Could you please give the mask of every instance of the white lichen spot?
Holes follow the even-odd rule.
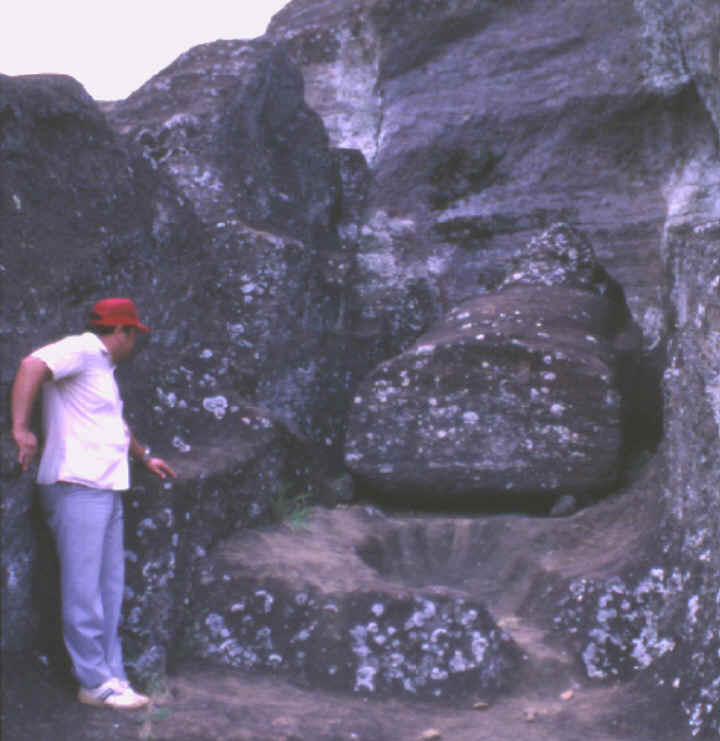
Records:
[[[375,688],[374,683],[374,679],[377,672],[377,668],[367,663],[366,663],[359,666],[356,671],[356,679],[354,687],[355,692],[364,689],[370,692],[374,692]]]
[[[452,658],[448,664],[450,670],[455,673],[463,672],[468,669],[468,662],[460,651],[456,650]]]
[[[210,613],[205,620],[205,624],[209,629],[214,638],[230,638],[230,632],[226,627],[222,615],[215,613]]]
[[[223,396],[217,396],[213,397],[206,397],[203,401],[203,408],[214,415],[219,420],[225,417],[228,407],[228,400]]]
[[[191,451],[191,446],[178,436],[175,436],[172,441],[172,446],[182,453],[187,453]]]
[[[428,272],[434,275],[440,275],[445,272],[447,265],[447,260],[439,256],[431,256],[427,262]]]
[[[435,616],[436,612],[436,606],[430,600],[422,600],[422,605],[421,609],[415,611],[406,622],[404,626],[406,630],[410,630],[415,627],[422,627],[426,621]]]
[[[272,608],[274,601],[274,596],[265,590],[258,590],[255,592],[255,596],[263,598],[264,596],[264,603],[263,607],[265,614],[269,614]]]
[[[700,604],[698,595],[692,595],[688,601],[687,606],[687,622],[689,626],[694,627],[697,623],[697,616],[700,608]]]
[[[159,400],[166,406],[170,408],[174,408],[177,403],[177,395],[173,392],[165,393],[161,388],[157,387],[156,390],[156,394]]]
[[[434,630],[431,635],[430,639],[432,643],[437,643],[441,640],[447,638],[448,634],[447,629],[441,627]]]
[[[138,525],[136,530],[138,537],[142,537],[143,534],[147,531],[154,531],[158,529],[156,523],[150,518],[144,518]]]
[[[605,402],[607,406],[611,406],[616,407],[620,406],[621,400],[621,396],[618,391],[613,390],[609,390],[605,395]]]

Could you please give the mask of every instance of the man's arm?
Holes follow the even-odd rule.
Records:
[[[137,441],[129,427],[130,441],[129,453],[135,460],[141,463],[149,470],[164,479],[169,475],[175,479],[176,473],[163,459],[159,458],[151,457],[144,447]]]
[[[38,441],[36,436],[30,428],[30,422],[34,405],[43,383],[52,378],[52,372],[45,362],[36,357],[26,356],[21,362],[11,390],[11,404],[12,436],[18,448],[18,461],[23,472],[27,471],[38,450]]]

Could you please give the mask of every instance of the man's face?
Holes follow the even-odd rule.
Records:
[[[117,361],[123,360],[127,358],[132,354],[135,344],[137,332],[136,328],[132,327],[123,328],[119,327],[114,332],[116,335],[115,350],[114,354]]]

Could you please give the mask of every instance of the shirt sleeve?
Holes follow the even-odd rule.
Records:
[[[82,335],[73,335],[65,338],[34,351],[31,355],[40,359],[49,367],[55,380],[61,379],[82,372],[88,353],[88,347]]]

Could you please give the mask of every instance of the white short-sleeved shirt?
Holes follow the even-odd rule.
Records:
[[[54,376],[43,385],[43,419],[44,445],[37,478],[39,484],[48,484],[64,481],[101,489],[124,490],[129,488],[129,431],[123,417],[123,405],[114,375],[114,366],[109,352],[99,337],[89,332],[79,335],[70,336],[35,351],[31,354],[45,362]]]

